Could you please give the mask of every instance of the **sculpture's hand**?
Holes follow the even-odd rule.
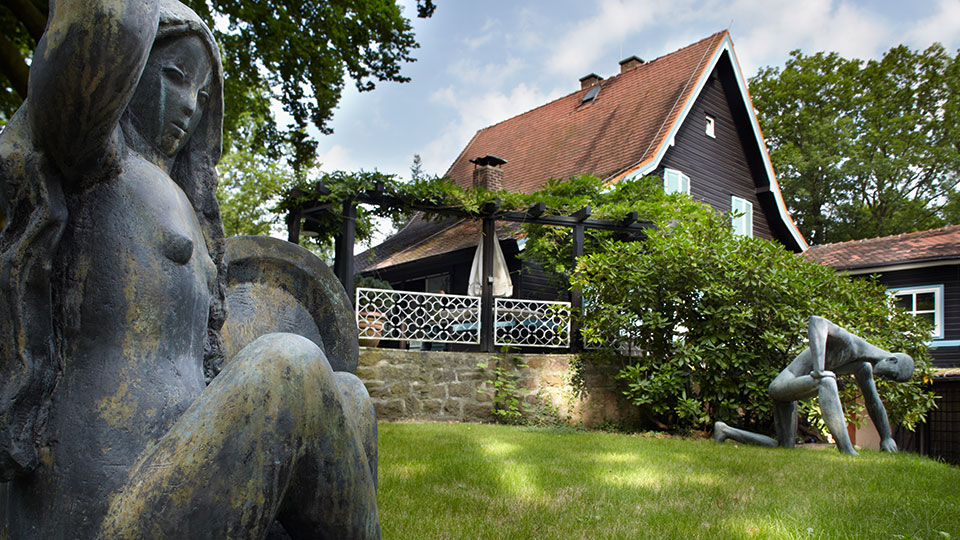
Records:
[[[898,449],[897,445],[893,438],[887,438],[882,441],[880,446],[882,451],[896,453]]]
[[[824,378],[831,378],[835,380],[837,378],[835,373],[831,371],[827,370],[820,371],[815,369],[809,373],[811,377],[818,380]]]

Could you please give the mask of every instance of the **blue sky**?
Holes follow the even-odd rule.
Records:
[[[960,0],[874,1],[809,0],[804,2],[782,2],[774,0],[533,0],[527,1],[505,0],[436,0],[437,10],[431,19],[412,21],[421,47],[414,54],[419,60],[403,69],[412,82],[381,84],[373,92],[357,93],[350,82],[332,123],[334,135],[318,136],[320,160],[324,170],[378,170],[407,177],[414,154],[421,154],[426,172],[442,175],[476,131],[579,89],[578,78],[593,72],[606,78],[619,72],[618,61],[633,54],[649,61],[725,28],[730,31],[745,76],[750,77],[762,66],[782,66],[791,50],[800,49],[806,54],[833,50],[846,57],[875,58],[900,43],[922,49],[939,40],[953,55],[960,46]],[[400,0],[409,15],[414,13],[414,0]]]

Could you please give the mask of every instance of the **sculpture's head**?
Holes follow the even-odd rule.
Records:
[[[159,26],[154,43],[135,92],[125,112],[125,123],[136,133],[130,142],[149,158],[156,157],[163,160],[177,159],[181,151],[190,162],[200,157],[215,164],[219,159],[222,136],[222,71],[218,49],[211,33],[197,15],[175,0],[160,1]]]
[[[904,353],[894,353],[894,354],[879,361],[874,367],[874,374],[883,378],[899,382],[905,382],[911,379],[915,366],[912,357]]]

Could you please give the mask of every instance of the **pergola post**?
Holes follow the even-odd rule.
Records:
[[[493,262],[494,244],[497,240],[496,234],[495,221],[493,217],[484,217],[482,221],[483,242],[482,265],[481,319],[480,324],[480,344],[482,352],[494,352],[494,324],[493,301]]]
[[[301,212],[298,208],[290,211],[286,219],[288,230],[288,241],[295,244],[299,244],[301,217]]]
[[[354,279],[354,253],[356,218],[356,202],[353,197],[349,197],[343,202],[342,229],[335,241],[335,253],[334,272],[340,280],[351,302],[355,303],[353,283]]]
[[[571,289],[571,309],[572,315],[570,323],[570,343],[571,351],[576,352],[582,350],[582,343],[580,318],[582,314],[582,301],[581,290],[579,286],[573,285]],[[585,238],[585,221],[590,217],[592,210],[588,205],[571,216],[575,221],[572,227],[572,253],[573,265],[575,269],[579,258],[583,257]]]

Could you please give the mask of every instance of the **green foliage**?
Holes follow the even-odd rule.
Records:
[[[848,60],[834,53],[818,53],[808,57],[794,50],[783,69],[766,67],[749,81],[752,98],[787,205],[805,238],[820,244],[931,228],[959,220],[956,189],[960,164],[960,56],[950,57],[938,43],[923,51],[914,51],[902,45],[888,50],[880,60]]]
[[[396,225],[404,222],[417,210],[428,207],[434,210],[453,210],[477,214],[485,204],[499,198],[503,209],[521,209],[534,196],[504,191],[493,192],[477,187],[465,189],[458,186],[451,180],[423,174],[415,164],[412,180],[405,181],[395,176],[378,172],[352,172],[338,171],[320,174],[318,178],[330,193],[320,193],[309,187],[302,188],[306,196],[297,199],[285,198],[277,208],[278,213],[308,203],[332,204],[332,210],[321,217],[317,242],[329,244],[342,228],[342,210],[344,203],[353,199],[360,193],[373,190],[382,183],[384,196],[382,205],[361,205],[357,208],[356,231],[357,242],[368,240],[376,231],[376,217],[388,218]],[[440,217],[438,213],[429,213],[425,217],[429,219]]]
[[[371,91],[379,81],[405,82],[409,79],[400,73],[402,64],[413,61],[412,52],[417,46],[409,20],[394,0],[344,0],[316,2],[300,0],[264,0],[256,2],[237,2],[229,0],[187,0],[187,4],[205,19],[221,47],[225,72],[225,108],[234,112],[225,118],[225,131],[228,137],[236,136],[239,124],[236,113],[247,112],[255,119],[257,148],[270,150],[283,141],[293,146],[291,160],[295,168],[311,159],[317,144],[305,134],[311,124],[324,134],[333,132],[328,126],[348,76],[360,91]],[[294,120],[285,133],[277,132],[270,108],[275,99]],[[433,10],[432,0],[418,0],[418,16],[429,17]]]
[[[687,196],[679,194],[665,194],[662,188],[662,181],[656,177],[646,177],[630,180],[624,180],[608,186],[599,178],[589,174],[566,180],[550,179],[543,189],[528,196],[519,204],[530,204],[534,202],[545,202],[548,214],[569,215],[587,206],[591,206],[592,218],[600,219],[619,220],[631,212],[638,212],[639,219],[654,222],[666,222],[677,219],[702,219],[712,214],[712,210],[693,201]],[[528,239],[522,256],[529,260],[536,261],[557,274],[563,282],[561,290],[567,289],[567,281],[573,271],[572,242],[569,228],[527,224]],[[585,233],[584,253],[597,251],[604,241],[615,237],[615,233],[588,229]]]
[[[491,368],[489,364],[484,362],[478,363],[477,367],[489,371],[492,377],[484,382],[490,387],[485,391],[490,394],[494,404],[492,413],[499,423],[517,425],[553,426],[560,424],[559,412],[554,407],[543,403],[540,397],[523,386],[521,370],[529,367],[505,351],[491,359],[497,363]]]
[[[930,375],[925,345],[930,333],[924,322],[894,308],[880,285],[866,280],[852,280],[788,252],[772,241],[734,236],[727,217],[710,212],[665,223],[642,244],[603,240],[601,248],[581,259],[572,283],[581,286],[586,303],[582,332],[588,343],[630,345],[632,356],[623,357],[608,349],[600,354],[619,362],[626,395],[640,408],[650,423],[675,431],[706,426],[719,419],[756,431],[770,430],[772,404],[765,390],[774,377],[804,348],[807,318],[814,313],[825,317],[881,347],[913,355],[918,369],[913,381],[902,385],[877,383],[893,421],[912,426],[932,405],[932,395],[923,389],[923,380]],[[843,397],[849,413],[857,410],[853,380],[843,383]]]
[[[372,288],[386,290],[393,290],[392,286],[389,282],[370,276],[359,274],[354,274],[354,287]]]
[[[219,183],[217,191],[226,236],[247,235],[267,235],[281,217],[271,211],[289,190],[301,183],[290,168],[264,156],[255,154],[244,148],[235,151],[224,156],[218,165]]]
[[[348,76],[360,92],[373,90],[377,82],[405,82],[410,79],[400,73],[403,64],[414,61],[411,53],[418,47],[409,19],[395,0],[336,0],[319,2],[303,0],[261,0],[254,2],[238,2],[230,0],[185,0],[206,22],[220,45],[225,76],[224,86],[226,115],[224,119],[225,148],[231,149],[240,141],[248,142],[253,153],[279,158],[279,151],[289,149],[288,158],[296,171],[302,170],[312,162],[317,144],[306,133],[311,124],[324,134],[333,132],[328,126]],[[46,14],[46,2],[38,0],[0,4],[0,21],[12,41],[13,47],[0,47],[6,56],[0,64],[0,122],[9,117],[23,98],[12,90],[18,77],[11,69],[26,70],[26,61],[36,43],[27,30],[38,26],[41,32]],[[277,101],[294,121],[283,132],[276,126],[271,107]],[[435,9],[434,0],[417,0],[417,17],[430,17]],[[31,7],[41,22],[32,24],[33,17],[21,16],[23,6]]]

